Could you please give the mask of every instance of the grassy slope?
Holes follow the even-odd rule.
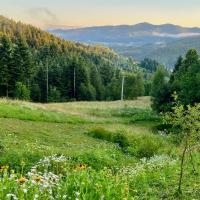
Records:
[[[39,157],[45,155],[49,155],[57,153],[73,156],[74,155],[78,155],[100,149],[103,151],[109,149],[115,148],[115,145],[102,141],[97,140],[88,136],[84,133],[89,130],[96,127],[103,127],[106,129],[113,131],[120,130],[124,130],[129,134],[151,134],[152,131],[147,122],[147,126],[136,124],[130,124],[126,118],[117,117],[112,115],[112,110],[121,109],[125,107],[135,107],[140,108],[145,107],[149,107],[149,98],[144,97],[136,101],[118,102],[95,102],[89,103],[85,102],[56,104],[38,104],[16,101],[10,101],[3,99],[0,102],[0,141],[2,148],[1,157],[2,159],[8,155],[11,151],[20,154],[26,153],[26,155],[39,154]]]
[[[142,97],[135,101],[117,102],[80,102],[49,104],[37,104],[18,101],[0,100],[0,164],[8,164],[12,168],[19,169],[22,159],[26,164],[27,170],[41,158],[47,155],[58,154],[62,154],[80,159],[83,162],[89,163],[89,165],[101,168],[105,166],[135,166],[139,160],[137,157],[130,155],[118,148],[115,143],[93,137],[86,133],[97,128],[114,133],[118,132],[122,133],[132,142],[137,142],[131,147],[134,154],[139,151],[133,147],[139,145],[144,154],[146,150],[145,144],[150,151],[152,146],[160,142],[161,154],[164,153],[175,155],[179,153],[179,148],[166,139],[159,135],[155,135],[153,127],[157,125],[158,121],[150,109],[150,97]],[[174,165],[175,169],[166,167],[161,170],[146,173],[146,178],[139,176],[139,180],[130,181],[130,189],[134,183],[137,190],[132,190],[131,194],[140,196],[145,192],[146,196],[152,195],[152,199],[160,199],[161,197],[157,198],[157,195],[173,194],[175,190],[178,177],[178,166]],[[198,195],[198,189],[199,181],[192,174],[191,168],[189,168],[186,174],[186,179],[191,183],[189,188],[186,180],[184,187],[187,192],[186,200],[191,194]],[[140,187],[139,183],[144,185]],[[155,144],[151,142],[155,140]],[[194,193],[195,186],[197,188]]]

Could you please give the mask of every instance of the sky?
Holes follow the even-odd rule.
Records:
[[[0,0],[0,15],[3,15],[7,17],[37,26],[41,28],[62,27],[70,26],[75,27],[97,26],[106,25],[133,24],[144,22],[147,22],[155,24],[174,23],[173,24],[191,27],[200,27],[200,0]]]

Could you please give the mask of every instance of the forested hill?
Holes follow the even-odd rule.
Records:
[[[0,96],[7,96],[11,98],[30,99],[34,101],[64,101],[72,99],[81,100],[91,100],[120,99],[120,88],[116,89],[116,87],[120,87],[121,76],[120,72],[120,68],[124,68],[128,71],[134,71],[134,74],[129,72],[129,74],[135,82],[140,84],[142,81],[142,75],[138,72],[138,68],[132,59],[120,56],[108,48],[97,46],[92,46],[66,41],[52,35],[35,27],[11,20],[0,15],[0,88]],[[124,95],[128,98],[132,98],[141,95],[141,92],[132,92],[132,90],[127,90]],[[111,89],[115,87],[116,91]]]
[[[171,24],[154,25],[147,23],[141,23],[133,25],[107,26],[93,27],[80,28],[72,29],[52,29],[48,31],[65,39],[75,41],[84,42],[90,44],[104,44],[110,47],[114,50],[121,55],[127,56],[131,56],[139,61],[140,61],[147,57],[156,60],[170,69],[172,69],[177,59],[181,55],[185,55],[188,50],[192,48],[197,49],[200,53],[200,28],[196,27],[192,28],[184,27]]]
[[[83,53],[90,55],[103,56],[108,59],[112,59],[117,57],[117,54],[113,51],[107,48],[99,46],[87,46],[80,43],[76,43],[60,39],[59,37],[56,37],[49,33],[42,30],[31,25],[27,25],[20,22],[16,22],[7,18],[0,16],[0,32],[5,33],[6,33],[6,35],[10,37],[10,39],[14,41],[17,37],[21,34],[26,41],[29,47],[35,50],[37,50],[42,46],[46,45],[53,46],[59,50],[63,51],[67,51],[79,53]]]

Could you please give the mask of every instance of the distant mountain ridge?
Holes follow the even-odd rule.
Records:
[[[52,29],[49,31],[66,39],[89,43],[123,43],[127,44],[137,42],[139,41],[144,44],[149,41],[153,40],[157,40],[159,38],[163,39],[164,38],[179,38],[195,36],[200,36],[200,28],[195,27],[193,28],[188,28],[175,25],[171,24],[155,25],[144,22],[146,23],[141,23],[134,25],[130,25],[108,26],[101,26],[93,27],[66,29]]]
[[[144,22],[134,25],[105,26],[94,27],[90,27],[74,29],[52,29],[48,31],[64,39],[92,44],[102,44],[111,47],[119,53],[127,56],[131,56],[139,60],[143,59],[143,58],[148,56],[157,57],[154,55],[152,56],[153,52],[156,53],[157,50],[159,54],[158,61],[166,65],[170,68],[172,67],[177,57],[189,49],[195,47],[200,51],[200,28],[196,27],[189,28],[171,24],[154,25],[149,23]],[[164,55],[160,54],[159,50],[164,48],[168,48],[170,45],[170,49],[166,50]],[[171,56],[171,52],[169,57],[168,51],[174,51],[173,52],[173,56]],[[183,43],[180,48],[179,40],[181,40]],[[175,46],[178,41],[178,48]],[[188,42],[192,39],[191,45],[190,42]],[[185,39],[186,43],[184,44]]]

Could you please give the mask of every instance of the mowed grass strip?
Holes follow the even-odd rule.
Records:
[[[71,124],[78,123],[82,123],[82,124],[86,123],[90,123],[90,121],[82,118],[78,116],[74,115],[68,115],[64,113],[55,111],[50,111],[42,109],[37,108],[33,106],[27,106],[23,104],[19,105],[20,104],[11,104],[7,102],[0,102],[0,118],[12,118],[21,120],[34,121],[46,122],[65,123],[73,123]]]

